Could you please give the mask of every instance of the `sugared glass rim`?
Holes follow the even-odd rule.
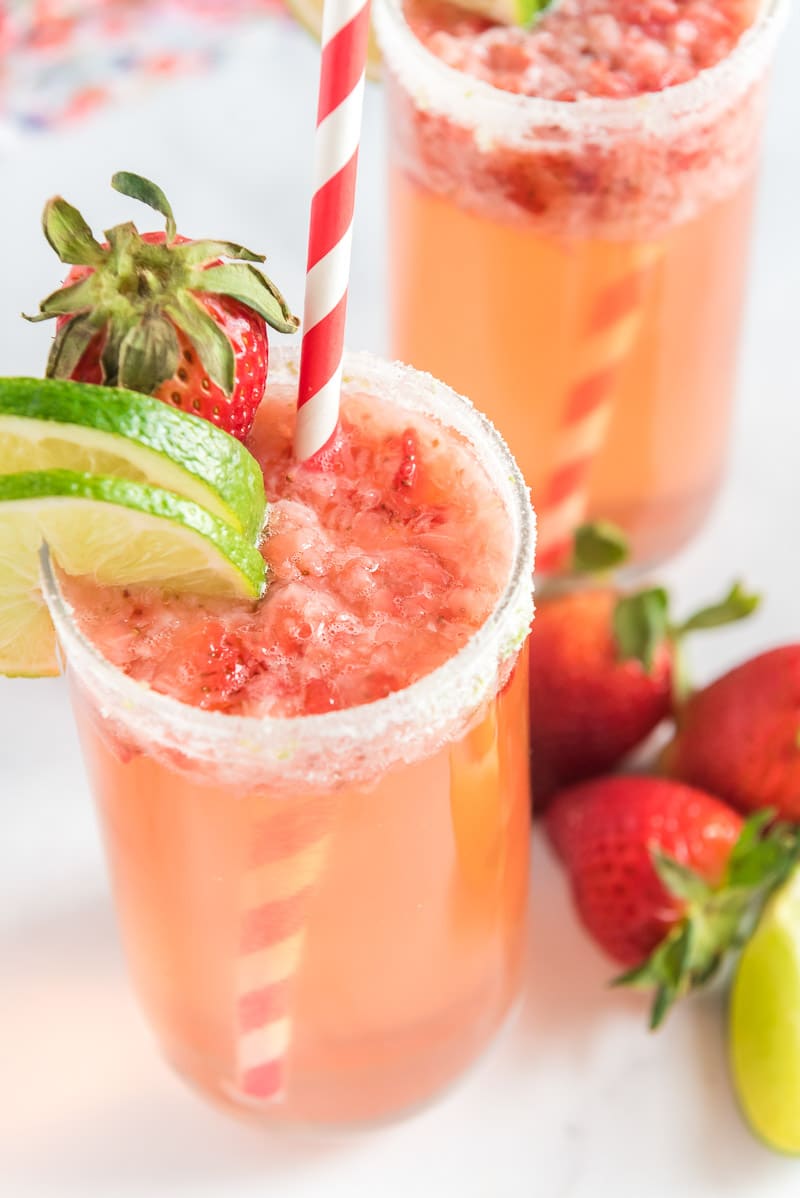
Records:
[[[579,133],[618,129],[631,129],[668,135],[674,119],[696,115],[706,120],[716,105],[729,106],[731,99],[763,74],[788,16],[790,0],[765,0],[758,17],[724,59],[688,80],[655,92],[624,98],[592,97],[574,101],[544,99],[504,91],[444,63],[417,39],[404,17],[402,0],[374,0],[372,15],[384,62],[421,109],[442,115],[490,140],[512,141],[530,134],[531,129],[549,127]]]
[[[431,733],[439,729],[445,741],[447,725],[457,722],[460,712],[479,707],[497,685],[499,663],[516,653],[528,632],[533,613],[533,572],[536,522],[521,472],[497,429],[467,400],[425,373],[363,353],[345,355],[344,386],[357,391],[375,386],[410,409],[430,415],[461,433],[472,445],[509,512],[514,546],[509,578],[491,614],[460,651],[442,665],[410,686],[371,703],[322,714],[286,718],[239,716],[195,708],[132,679],[108,661],[78,628],[71,608],[61,592],[49,554],[42,550],[41,585],[69,669],[88,687],[103,715],[118,716],[146,737],[168,732],[171,744],[183,746],[187,753],[243,754],[253,760],[265,755],[293,772],[290,763],[311,744],[320,753],[341,757],[341,750],[367,747],[374,741],[392,742],[393,734],[424,722]],[[294,348],[275,350],[270,360],[270,383],[296,385],[298,354]],[[325,762],[320,758],[317,772],[325,774]]]

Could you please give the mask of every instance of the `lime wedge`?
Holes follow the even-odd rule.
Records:
[[[771,1147],[785,1153],[800,1154],[800,870],[796,870],[789,881],[769,902],[752,937],[742,952],[732,990],[730,1017],[730,1044],[733,1078],[743,1112],[754,1131]]]
[[[529,28],[550,5],[553,0],[459,0],[459,6],[466,8],[499,23]]]
[[[235,529],[190,500],[146,484],[64,470],[0,475],[0,674],[39,676],[59,673],[54,632],[38,585],[38,550],[46,541],[58,565],[69,574],[88,576],[104,585],[156,584],[169,591],[255,599],[263,589],[265,567],[261,555]]]
[[[263,525],[265,504],[262,474],[257,462],[239,441],[206,421],[148,396],[116,389],[54,379],[0,378],[0,474],[65,469],[153,484],[192,500],[254,540]]]

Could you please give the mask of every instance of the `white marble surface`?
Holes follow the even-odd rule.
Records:
[[[0,1194],[13,1198],[159,1198],[163,1195],[304,1198],[435,1198],[450,1194],[466,1198],[795,1198],[800,1190],[800,1163],[773,1157],[753,1141],[741,1124],[727,1085],[721,996],[688,1003],[656,1038],[646,1033],[640,1000],[603,989],[610,969],[576,928],[558,872],[537,838],[533,880],[534,924],[528,982],[521,1016],[472,1075],[427,1113],[386,1130],[328,1140],[266,1135],[227,1121],[182,1088],[158,1059],[129,993],[115,935],[98,839],[60,682],[0,682],[0,786],[4,820],[0,843]],[[278,26],[239,46],[228,68],[210,80],[172,84],[132,108],[105,113],[71,132],[27,142],[0,160],[3,243],[0,282],[0,373],[39,372],[49,332],[16,319],[54,285],[54,263],[36,227],[45,196],[58,189],[107,226],[124,211],[105,183],[120,166],[150,174],[168,189],[183,227],[192,232],[230,235],[270,251],[270,267],[296,304],[301,292],[315,80],[315,51],[300,33]],[[793,22],[777,67],[767,142],[738,414],[728,484],[704,535],[665,572],[686,606],[741,574],[768,594],[763,613],[747,627],[710,637],[695,655],[703,675],[762,647],[797,637],[800,405],[798,338],[800,143],[797,133],[800,22]],[[367,105],[350,320],[350,344],[381,350],[385,341],[381,94],[372,88]]]

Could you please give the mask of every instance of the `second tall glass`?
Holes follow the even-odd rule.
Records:
[[[702,523],[720,481],[728,438],[766,74],[786,5],[774,0],[728,58],[690,82],[631,99],[543,100],[504,92],[445,65],[418,41],[405,19],[402,0],[376,0],[376,24],[387,68],[390,157],[391,348],[394,356],[431,372],[472,397],[506,435],[543,515],[540,566],[547,568],[548,508],[565,501],[573,523],[584,517],[611,519],[627,530],[638,562],[651,564],[680,548]]]

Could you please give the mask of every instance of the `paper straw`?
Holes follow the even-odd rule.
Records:
[[[252,830],[249,859],[241,888],[242,913],[237,978],[237,1059],[240,1094],[257,1103],[278,1101],[285,1092],[287,1055],[292,1041],[293,984],[303,956],[309,908],[326,856],[331,815],[327,798],[308,799],[299,803],[280,797],[273,814],[258,822]]]
[[[664,251],[662,245],[644,244],[634,250],[630,269],[598,294],[582,337],[577,347],[577,363],[569,385],[554,449],[552,470],[543,493],[537,552],[537,574],[552,574],[568,568],[572,553],[574,532],[586,517],[592,468],[605,443],[621,373],[638,341],[644,313],[644,301],[648,282]]]
[[[302,462],[322,450],[335,434],[338,422],[347,296],[350,267],[353,214],[369,31],[369,0],[324,0],[321,65],[315,146],[314,191],[311,207],[295,445],[296,458]]]
[[[314,192],[311,208],[295,446],[296,457],[302,461],[314,456],[334,438],[338,422],[357,165],[369,31],[369,0],[325,0],[315,147]],[[298,807],[285,799],[289,807],[255,828],[240,897],[241,917],[237,980],[237,1062],[240,1093],[255,1103],[278,1102],[286,1092],[287,1059],[293,1038],[293,984],[302,962],[309,904],[325,863],[331,814],[323,800],[310,800]]]

